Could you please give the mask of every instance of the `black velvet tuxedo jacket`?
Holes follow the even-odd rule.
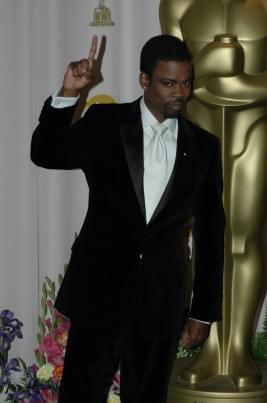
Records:
[[[214,136],[181,117],[178,117],[178,139],[176,161],[170,180],[150,222],[146,225],[143,183],[143,136],[139,100],[132,103],[91,106],[84,117],[71,126],[74,108],[52,109],[49,98],[43,108],[38,125],[33,135],[31,154],[32,161],[40,167],[56,169],[83,169],[90,190],[88,209],[81,231],[74,243],[68,268],[56,301],[57,309],[73,320],[80,320],[109,325],[114,322],[127,320],[132,317],[140,319],[145,333],[161,337],[178,335],[184,320],[187,267],[184,260],[183,237],[185,224],[194,216],[195,270],[193,297],[190,315],[196,319],[213,322],[221,319],[222,275],[224,249],[224,214],[222,202],[222,174],[219,141]]]

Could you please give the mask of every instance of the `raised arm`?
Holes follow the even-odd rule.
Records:
[[[88,57],[75,62],[70,63],[65,73],[62,87],[58,95],[66,97],[77,97],[85,87],[87,87],[94,79],[93,65],[97,50],[97,45],[98,41],[97,36],[93,36],[89,53]]]
[[[72,124],[73,117],[76,105],[62,108],[58,108],[51,106],[51,96],[45,103],[40,116],[38,125],[33,134],[31,146],[31,159],[37,165],[45,168],[54,169],[70,169],[81,168],[86,164],[92,149],[93,142],[92,135],[94,131],[94,118],[92,118],[91,108],[82,119],[73,125]],[[97,49],[97,37],[93,36],[88,58],[70,63],[65,73],[62,87],[58,95],[62,97],[77,97],[82,91],[86,87],[94,81],[94,60]]]

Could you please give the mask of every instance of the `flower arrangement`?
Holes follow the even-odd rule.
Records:
[[[8,359],[8,353],[15,338],[23,338],[21,329],[24,324],[14,317],[14,313],[8,310],[0,311],[0,402],[14,403],[18,402],[23,403],[34,403],[38,402],[45,403],[57,401],[59,388],[63,370],[63,364],[70,323],[68,319],[55,310],[54,306],[57,290],[56,284],[47,277],[42,285],[41,308],[41,312],[38,318],[38,346],[35,350],[36,359],[37,363],[27,367],[24,361],[20,358],[16,358]],[[109,396],[108,403],[120,403],[119,395],[120,377],[119,371],[115,375]],[[63,275],[58,275],[58,286],[62,283]]]
[[[13,358],[9,359],[8,354],[11,348],[12,342],[17,338],[21,339],[22,335],[21,328],[24,324],[14,317],[14,313],[8,310],[4,310],[0,312],[0,402],[6,402],[10,403],[19,402],[24,402],[24,398],[30,403],[35,403],[36,401],[45,402],[42,396],[42,389],[47,387],[41,384],[36,376],[35,368],[33,366],[27,367],[24,361],[20,358]]]
[[[114,377],[112,386],[111,387],[109,395],[108,403],[119,403],[120,401],[120,397],[119,399],[120,393],[120,372],[119,368]]]
[[[57,397],[62,376],[65,351],[70,323],[68,319],[55,310],[54,305],[56,297],[56,284],[47,277],[46,277],[42,287],[41,308],[41,312],[38,318],[38,325],[39,331],[37,335],[38,342],[38,346],[35,351],[37,363],[36,368],[36,377],[40,383],[46,385],[46,388],[41,391],[42,395],[46,401],[57,401]],[[61,274],[58,277],[58,285],[60,285],[63,278]]]
[[[266,307],[265,314],[262,329],[262,331],[258,332],[256,332],[255,336],[252,337],[252,351],[255,358],[260,361],[267,360],[267,305]]]
[[[266,306],[262,329],[261,331],[258,331],[252,336],[251,341],[251,348],[253,357],[258,361],[267,361],[267,306]],[[202,347],[196,347],[189,349],[185,349],[179,346],[177,352],[177,358],[181,358],[194,357],[200,352],[201,348]]]
[[[35,352],[37,362],[37,366],[35,367],[37,380],[45,387],[41,391],[42,396],[46,402],[56,402],[63,370],[63,364],[69,329],[70,324],[69,319],[64,316],[54,309],[54,304],[58,288],[62,281],[63,277],[60,273],[58,277],[58,286],[46,276],[42,286],[41,309],[41,313],[38,319],[39,334],[37,334],[38,346]],[[108,403],[119,403],[120,375],[119,370],[115,376],[110,391]]]
[[[0,402],[15,403],[34,403],[38,402],[45,403],[57,401],[58,393],[63,371],[63,364],[70,323],[68,319],[55,310],[54,305],[58,288],[63,280],[63,276],[59,274],[57,284],[46,277],[42,285],[41,306],[41,310],[38,320],[38,346],[35,350],[36,359],[37,363],[27,367],[24,361],[20,358],[13,358],[9,359],[9,353],[12,343],[16,338],[21,339],[22,335],[21,329],[23,325],[14,315],[11,311],[7,310],[0,311]],[[257,333],[252,339],[252,349],[254,357],[259,360],[267,360],[267,308],[262,331]],[[107,403],[120,403],[120,371],[118,370],[114,378]],[[200,348],[186,349],[179,347],[177,353],[177,358],[193,357],[199,353]]]
[[[40,402],[44,403],[51,402],[56,402],[63,369],[63,363],[69,327],[69,320],[55,310],[54,305],[56,294],[56,285],[47,276],[42,286],[41,313],[38,319],[38,325],[39,331],[37,335],[38,342],[38,346],[35,352],[37,363],[27,367],[24,361],[20,358],[13,358],[8,361],[8,353],[15,338],[22,338],[21,328],[24,324],[15,318],[12,312],[5,310],[0,313],[0,402],[26,402],[33,403]],[[59,274],[58,279],[59,286],[63,277]]]
[[[176,354],[176,358],[184,358],[195,357],[200,351],[200,347],[195,347],[187,349],[180,346],[178,346],[178,349]]]

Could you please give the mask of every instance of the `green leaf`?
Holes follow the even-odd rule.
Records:
[[[47,291],[46,284],[47,283],[43,282],[42,289],[42,293],[44,298],[46,299],[47,297]]]
[[[42,312],[44,319],[46,317],[47,313],[47,306],[46,305],[42,308]]]
[[[43,339],[40,333],[38,333],[37,336],[37,340],[39,345],[42,344],[43,340]]]
[[[266,304],[265,313],[263,324],[263,330],[266,334],[267,332],[267,306]]]
[[[59,286],[60,286],[63,280],[63,278],[62,274],[59,274],[58,277],[58,282]]]
[[[55,294],[56,288],[55,283],[56,282],[52,281],[51,286],[51,291],[54,295]]]
[[[39,325],[43,323],[43,318],[39,315],[38,318],[38,326],[41,326]]]
[[[196,356],[199,352],[200,351],[200,347],[194,347],[189,349],[179,346],[177,352],[176,357],[179,358],[192,357]]]
[[[48,294],[54,304],[56,298],[55,293],[51,292],[53,291],[48,291]]]
[[[9,352],[5,351],[1,353],[0,352],[0,356],[3,363],[6,364],[8,360],[8,353]]]
[[[19,368],[24,371],[28,370],[27,369],[26,363],[20,358],[16,358],[16,359],[18,363]]]
[[[267,334],[264,332],[257,332],[253,338],[252,339],[251,345],[252,349],[252,352],[255,358],[255,359],[262,360],[267,360]]]
[[[50,289],[52,288],[52,283],[53,283],[51,279],[50,278],[46,276],[45,278]]]
[[[42,315],[43,320],[46,316],[47,314],[47,304],[45,299],[43,297],[41,301]]]
[[[39,350],[35,351],[35,353],[38,365],[40,367],[45,364],[46,364],[46,360],[44,354],[40,352],[38,351]]]
[[[41,316],[38,316],[38,326],[42,337],[44,337],[46,330],[46,329]]]

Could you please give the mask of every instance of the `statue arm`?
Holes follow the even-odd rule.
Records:
[[[200,86],[196,86],[194,94],[198,98],[210,103],[220,106],[250,105],[253,104],[262,104],[267,102],[267,71],[264,72],[256,75],[251,75],[244,73],[230,77],[213,77],[209,78]]]
[[[267,71],[257,74],[249,74],[244,72],[244,52],[236,37],[232,35],[218,35],[213,42],[208,43],[196,56],[194,60],[195,66],[195,87],[194,95],[198,98],[209,103],[222,106],[228,106],[243,105],[266,102],[267,98]]]

